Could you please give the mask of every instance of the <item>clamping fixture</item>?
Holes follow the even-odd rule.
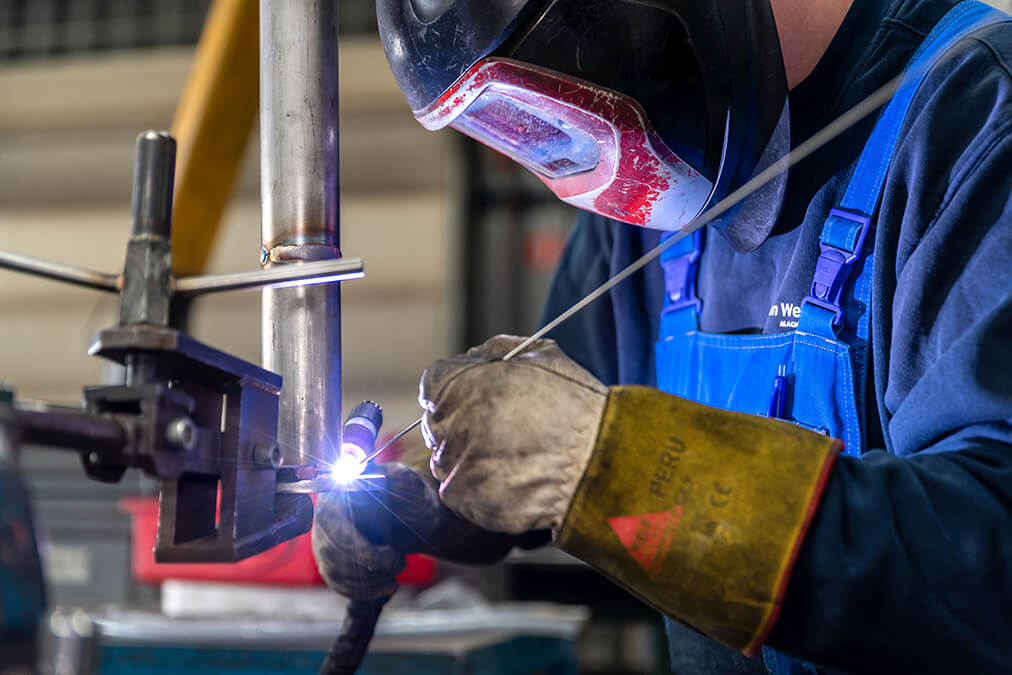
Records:
[[[15,425],[21,441],[79,451],[86,474],[99,481],[118,482],[127,468],[139,468],[160,481],[160,509],[155,558],[160,562],[224,562],[244,559],[309,530],[313,511],[309,495],[287,492],[283,485],[307,480],[314,467],[285,467],[278,439],[279,398],[282,376],[209,346],[169,325],[174,300],[214,292],[330,283],[364,276],[360,259],[337,259],[282,266],[248,273],[174,278],[171,272],[171,219],[176,142],[169,134],[151,131],[138,136],[132,199],[132,222],[123,273],[111,275],[0,251],[1,267],[121,295],[119,324],[99,333],[88,352],[125,365],[124,384],[84,388],[84,409],[63,409],[14,406]]]

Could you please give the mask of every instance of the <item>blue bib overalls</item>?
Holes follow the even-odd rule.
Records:
[[[911,60],[901,84],[878,121],[862,153],[841,204],[826,221],[820,237],[820,253],[810,293],[802,302],[796,331],[771,334],[712,334],[699,330],[698,319],[702,301],[695,292],[696,274],[706,239],[703,230],[677,243],[661,255],[666,295],[656,352],[658,389],[711,406],[753,414],[775,416],[844,441],[844,454],[859,457],[864,449],[864,420],[873,260],[871,228],[887,172],[910,104],[930,68],[957,42],[971,32],[1010,17],[975,0],[969,0],[954,7],[927,36]],[[763,662],[773,675],[815,672],[815,668],[764,647]]]

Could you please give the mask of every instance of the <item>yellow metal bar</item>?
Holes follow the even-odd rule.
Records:
[[[203,271],[233,186],[256,116],[259,98],[258,0],[215,0],[209,12],[196,52],[194,64],[173,121],[172,132],[178,143],[173,224],[173,270],[176,275],[193,275]]]

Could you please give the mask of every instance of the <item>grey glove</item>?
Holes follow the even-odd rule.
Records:
[[[386,493],[346,492],[335,491],[325,494],[317,501],[312,539],[313,550],[319,572],[330,587],[342,595],[354,600],[374,600],[391,596],[399,588],[395,578],[406,566],[404,555],[412,544],[399,542],[395,537],[394,521],[388,509],[395,509],[399,519],[406,520],[409,533],[413,530],[426,539],[437,525],[440,506],[435,493],[422,476],[409,467],[398,464],[387,464]],[[390,501],[389,505],[379,500]]]
[[[330,492],[318,500],[312,537],[314,554],[319,572],[329,586],[342,595],[357,600],[373,600],[389,597],[397,590],[396,576],[405,566],[404,553],[422,553],[461,564],[491,564],[502,560],[514,546],[533,548],[549,541],[547,533],[537,532],[518,537],[489,532],[465,521],[441,504],[431,481],[409,467],[398,464],[388,464],[383,467],[387,475],[383,491],[350,493]]]
[[[507,362],[501,359],[522,341],[522,337],[498,336],[458,357],[434,363],[423,375],[419,399],[424,412],[423,434],[433,453],[430,464],[434,476],[441,481],[440,496],[443,502],[466,520],[489,530],[514,534],[560,527],[594,447],[608,395],[608,388],[564,354],[552,340],[541,340]]]

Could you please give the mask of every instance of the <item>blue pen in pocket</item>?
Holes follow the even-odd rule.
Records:
[[[778,368],[778,373],[774,380],[773,389],[768,409],[767,416],[772,418],[785,419],[786,415],[787,393],[788,382],[786,366],[781,364]]]

